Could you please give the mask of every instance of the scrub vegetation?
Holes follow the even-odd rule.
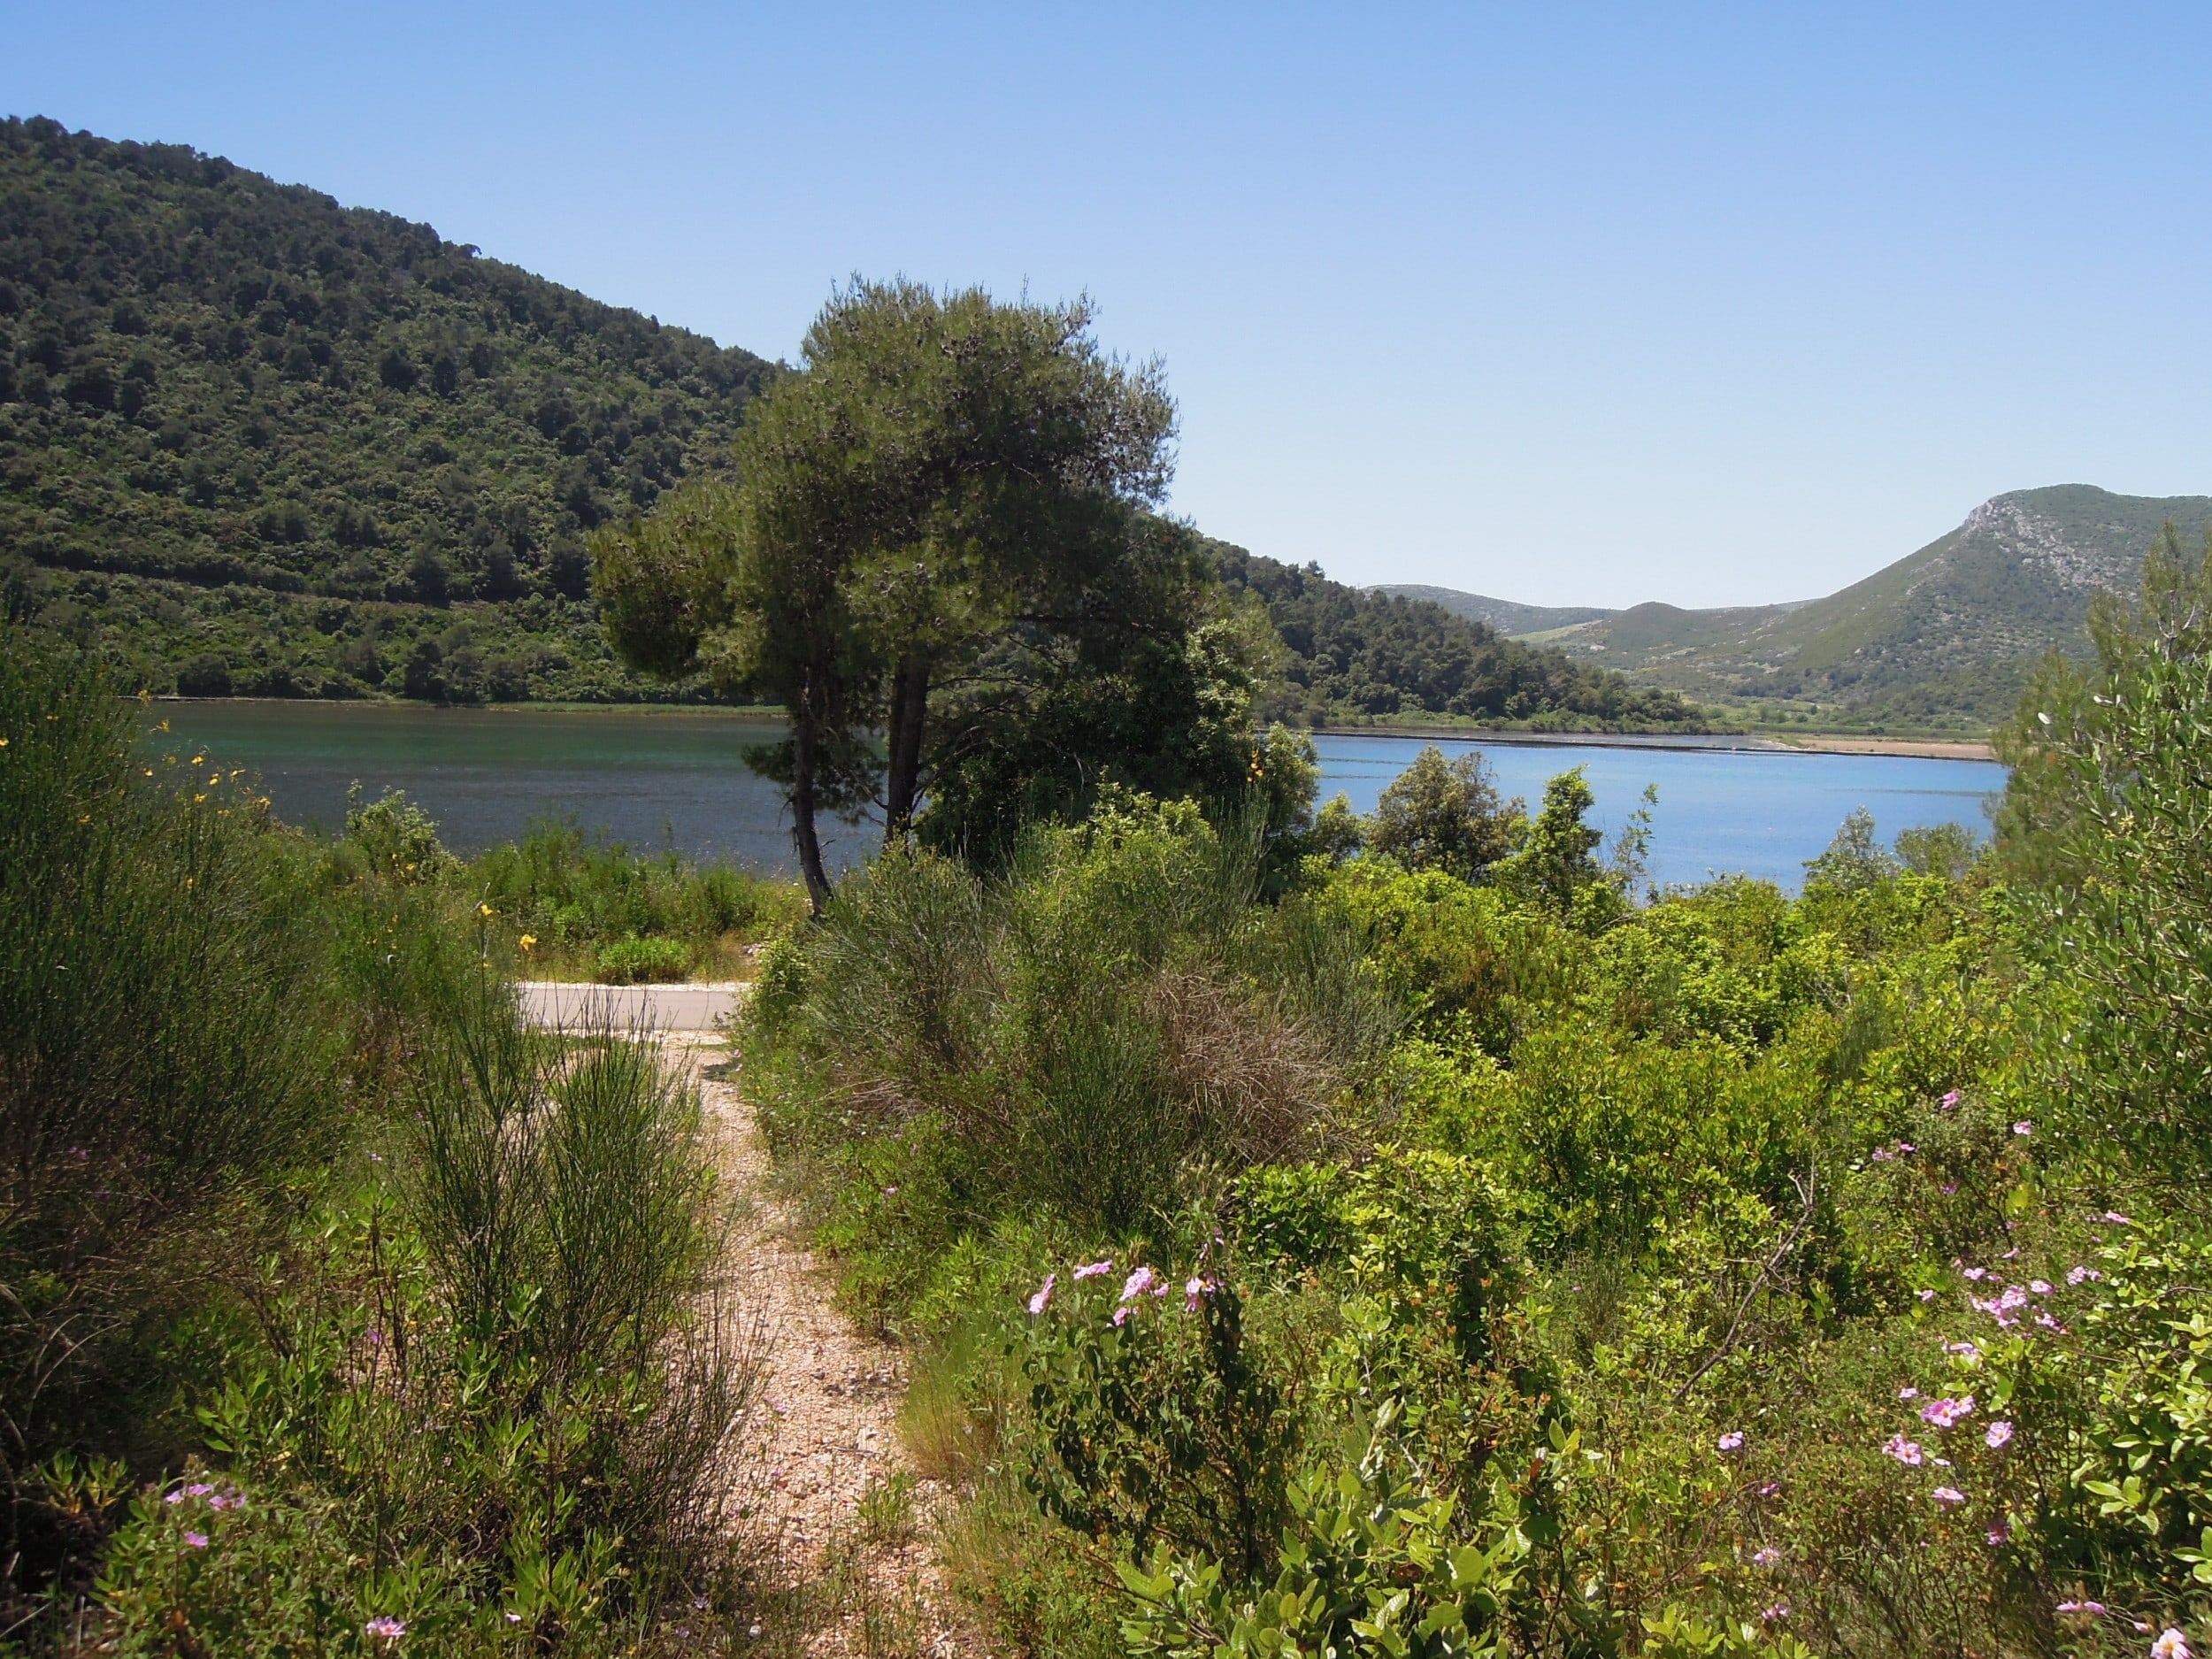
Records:
[[[2169,544],[2153,554],[2140,604],[2099,608],[2093,662],[2047,666],[2008,743],[2016,770],[1993,848],[1962,832],[1881,839],[1856,813],[1794,896],[1743,879],[1639,900],[1635,839],[1601,858],[1575,775],[1556,780],[1534,816],[1440,757],[1416,765],[1378,815],[1271,885],[1250,819],[1128,795],[1031,835],[1011,864],[984,872],[904,849],[850,879],[822,923],[775,945],[741,1032],[749,1088],[853,1310],[917,1347],[908,1434],[918,1457],[966,1494],[942,1548],[975,1610],[1009,1649],[1040,1654],[2178,1654],[2207,1644],[2212,1501],[2204,1381],[2212,1240],[2202,1206],[2212,1015],[2212,898],[2200,851],[2212,824],[2212,567]]]

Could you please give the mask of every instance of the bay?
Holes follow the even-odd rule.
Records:
[[[585,830],[645,849],[672,847],[691,857],[786,872],[793,866],[788,824],[778,790],[742,766],[743,748],[780,735],[780,723],[710,710],[442,709],[408,705],[238,702],[160,703],[153,714],[172,723],[157,747],[257,772],[280,818],[330,830],[342,826],[349,788],[357,782],[366,797],[401,788],[433,816],[448,844],[465,853],[521,835],[535,819],[572,819]],[[1502,794],[1536,804],[1548,777],[1581,764],[1596,799],[1595,817],[1610,839],[1649,784],[1657,786],[1650,872],[1661,884],[1695,883],[1720,873],[1750,873],[1793,888],[1852,809],[1868,807],[1886,840],[1902,828],[1952,822],[1985,828],[1985,802],[2004,784],[2004,768],[1985,762],[1731,749],[1693,740],[1632,746],[1437,740],[1447,754],[1480,749]],[[1317,736],[1324,800],[1340,791],[1363,813],[1419,751],[1424,740],[1367,734]],[[869,856],[878,842],[872,828],[829,820],[823,826],[830,861],[840,868]]]

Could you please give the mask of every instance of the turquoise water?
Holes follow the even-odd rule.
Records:
[[[518,835],[534,818],[563,817],[641,849],[671,845],[695,857],[789,869],[789,831],[778,792],[741,764],[742,747],[778,734],[779,726],[713,712],[439,709],[390,705],[211,703],[161,705],[173,728],[164,741],[258,772],[280,817],[332,828],[342,821],[348,786],[357,780],[370,795],[401,787],[433,814],[449,844],[466,852]],[[2003,784],[2004,769],[1992,763],[1719,750],[1690,743],[1632,748],[1446,741],[1448,753],[1480,747],[1503,794],[1537,802],[1546,779],[1572,764],[1585,766],[1609,838],[1649,783],[1657,785],[1651,872],[1662,883],[1698,882],[1723,872],[1759,875],[1792,887],[1854,807],[1869,807],[1886,837],[1904,827],[1955,821],[1983,828],[1985,799]],[[1342,791],[1363,812],[1420,749],[1420,741],[1379,736],[1319,737],[1323,797]],[[869,828],[826,823],[830,856],[840,864],[867,856],[877,840]]]

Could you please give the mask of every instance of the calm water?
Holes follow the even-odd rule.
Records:
[[[449,844],[465,852],[517,836],[535,818],[565,818],[641,849],[671,845],[694,856],[787,870],[792,855],[779,793],[741,766],[740,749],[778,733],[778,726],[717,713],[449,710],[399,706],[234,703],[160,705],[173,727],[166,741],[257,772],[280,817],[331,828],[342,822],[348,785],[357,780],[369,795],[401,787],[433,814]],[[1955,821],[1983,828],[1985,799],[2003,785],[2004,769],[1992,763],[1727,751],[1693,746],[1617,748],[1442,741],[1448,753],[1481,747],[1502,794],[1538,802],[1546,779],[1571,764],[1584,764],[1609,837],[1649,783],[1658,787],[1651,870],[1661,883],[1695,882],[1718,872],[1747,872],[1792,887],[1854,807],[1868,806],[1886,838],[1903,827]],[[1341,790],[1364,812],[1422,746],[1402,738],[1333,736],[1317,739],[1325,798]],[[824,821],[831,856],[841,864],[866,856],[876,841],[870,830]]]

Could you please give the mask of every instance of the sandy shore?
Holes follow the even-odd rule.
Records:
[[[1996,759],[1992,746],[1985,741],[1843,736],[1792,736],[1778,741],[1785,746],[1814,753],[1878,755],[1909,757],[1987,761]]]

